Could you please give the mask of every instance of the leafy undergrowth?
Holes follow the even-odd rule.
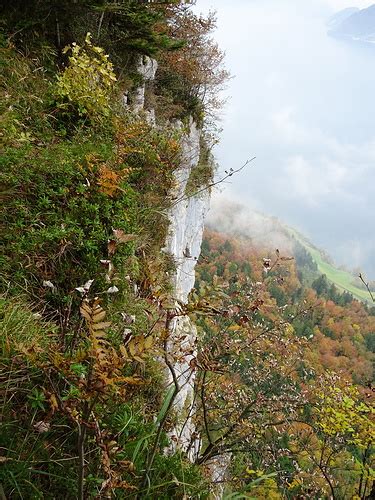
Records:
[[[176,393],[165,388],[166,346],[173,317],[186,314],[171,299],[170,278],[176,264],[162,250],[165,244],[175,168],[180,164],[180,133],[168,121],[178,118],[188,121],[192,115],[203,126],[206,112],[213,112],[220,103],[212,98],[229,74],[222,68],[223,55],[210,36],[215,24],[214,16],[196,16],[183,1],[170,3],[54,0],[4,3],[0,25],[1,158],[2,236],[1,277],[2,379],[3,385],[1,481],[6,498],[207,498],[207,482],[201,469],[181,453],[165,454],[168,437],[177,420],[172,407]],[[131,111],[142,83],[162,126],[152,126]],[[157,58],[159,71],[154,85],[139,73],[139,63],[148,61],[146,56]],[[202,161],[193,182],[193,191],[204,185],[213,172],[207,161]],[[188,73],[182,58],[190,60]]]
[[[71,73],[61,73],[58,81],[53,70],[44,69],[38,60],[27,59],[5,43],[1,49],[3,141],[1,160],[1,185],[3,204],[3,243],[1,281],[3,296],[1,304],[1,379],[3,390],[1,445],[1,480],[6,498],[135,498],[162,498],[181,497],[185,494],[204,498],[206,487],[200,470],[179,453],[166,457],[163,451],[168,441],[165,432],[159,431],[161,421],[168,427],[175,417],[159,413],[165,411],[164,372],[160,362],[168,326],[171,288],[168,277],[175,264],[161,250],[166,238],[168,195],[179,158],[179,135],[171,128],[155,128],[117,106],[115,86],[109,100],[107,83],[102,101],[90,100],[91,108],[81,98],[90,91],[90,52],[93,48],[89,39],[69,68],[84,54],[86,62],[72,80]],[[103,114],[103,99],[108,108]]]
[[[141,493],[144,498],[164,498],[170,498],[180,491],[203,491],[202,479],[198,468],[191,465],[181,455],[165,456],[161,453],[157,454],[150,479],[152,486],[140,487],[141,474],[157,430],[158,408],[162,407],[162,382],[158,364],[149,360],[149,352],[156,341],[154,336],[134,336],[126,345],[113,341],[104,312],[98,302],[84,302],[82,312],[87,325],[76,340],[75,350],[61,350],[58,326],[53,322],[45,322],[37,308],[31,309],[23,300],[2,300],[1,309],[2,346],[1,359],[3,395],[1,445],[3,451],[1,476],[4,490],[10,498],[78,498],[81,482],[79,462],[85,460],[85,477],[84,496],[90,498],[112,494],[117,498],[129,498]],[[167,444],[165,436],[160,443],[161,448]]]

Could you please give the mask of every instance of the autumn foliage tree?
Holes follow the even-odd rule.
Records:
[[[294,494],[323,494],[334,499],[349,498],[367,499],[371,497],[371,486],[374,480],[374,447],[375,415],[373,405],[373,397],[364,397],[363,391],[333,372],[326,371],[308,386],[308,398],[311,404],[311,418],[304,423],[295,424],[291,433],[290,446],[298,464],[297,471],[288,489]]]
[[[215,26],[216,21],[214,13],[210,12],[206,18],[201,15],[196,15],[187,4],[178,4],[167,8],[167,34],[173,40],[183,40],[182,47],[176,50],[163,52],[159,58],[160,65],[157,77],[157,91],[161,91],[168,98],[168,93],[174,104],[181,105],[183,102],[187,112],[193,112],[196,117],[202,121],[202,112],[209,116],[222,105],[219,95],[230,74],[224,67],[224,54],[211,36]]]
[[[360,331],[374,331],[372,317],[367,315],[364,306],[355,301],[344,308],[320,297],[312,290],[304,289],[298,294],[293,293],[300,286],[294,262],[280,252],[254,246],[247,240],[207,231],[198,268],[197,286],[206,303],[213,305],[211,312],[198,321],[202,334],[201,350],[197,358],[199,403],[196,417],[202,431],[202,445],[198,463],[205,464],[227,456],[231,475],[227,477],[229,491],[236,490],[258,497],[277,498],[324,494],[328,498],[346,498],[350,495],[366,498],[373,482],[373,444],[374,418],[370,403],[365,400],[372,395],[367,388],[353,385],[369,373],[371,354],[365,349]],[[312,327],[303,332],[299,325],[311,322]],[[222,292],[210,297],[210,292],[218,289]],[[330,336],[324,334],[329,326]]]

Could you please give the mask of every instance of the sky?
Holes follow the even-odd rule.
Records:
[[[256,160],[234,177],[232,181],[214,194],[213,210],[220,210],[220,197],[238,200],[251,208],[276,217],[300,230],[318,246],[328,251],[337,264],[353,269],[359,268],[370,280],[375,278],[375,50],[341,41],[328,36],[326,22],[332,14],[346,7],[368,7],[375,1],[352,0],[198,0],[195,9],[204,13],[211,8],[217,12],[218,25],[214,37],[226,54],[226,65],[233,76],[225,91],[228,101],[223,111],[220,125],[223,129],[215,154],[221,169],[238,168],[249,158],[256,156]]]

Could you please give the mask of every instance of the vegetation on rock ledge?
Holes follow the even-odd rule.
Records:
[[[164,498],[207,495],[207,484],[199,467],[193,464],[181,453],[165,455],[166,433],[176,419],[168,406],[162,359],[170,320],[174,315],[170,276],[175,264],[163,251],[168,225],[167,213],[175,169],[180,165],[180,132],[166,121],[155,128],[121,104],[122,94],[144,83],[136,70],[141,54],[160,58],[164,50],[180,50],[186,41],[166,32],[173,13],[165,6],[135,2],[36,1],[2,5],[0,61],[1,65],[2,125],[1,175],[3,244],[1,280],[1,380],[2,384],[1,485],[8,498],[127,498],[139,495],[143,498]],[[169,118],[186,115],[192,104],[179,100],[178,110],[171,100]],[[162,87],[154,99],[163,101],[163,91]]]
[[[170,123],[192,116],[204,128],[220,104],[216,94],[229,75],[222,67],[223,55],[210,37],[215,17],[198,18],[185,2],[34,0],[1,2],[0,48],[1,82],[1,176],[3,241],[0,308],[1,340],[1,494],[13,499],[94,498],[208,498],[212,489],[209,467],[217,457],[231,457],[225,487],[229,498],[297,498],[319,494],[323,498],[365,498],[373,493],[373,415],[367,383],[373,360],[374,318],[363,305],[336,292],[319,293],[323,280],[313,282],[315,291],[305,286],[291,258],[242,245],[217,234],[209,234],[203,244],[198,279],[188,305],[175,304],[170,280],[175,264],[164,251],[175,169],[179,166],[181,133]],[[202,441],[194,464],[180,451],[167,454],[168,434],[180,416],[174,414],[173,405],[177,389],[165,390],[165,367],[174,372],[166,348],[174,319],[188,315],[195,319],[200,331],[198,354],[189,365],[196,373],[196,397],[191,414]],[[121,103],[125,91],[130,97],[141,83],[156,110],[158,126],[153,126]],[[187,197],[209,184],[212,173],[209,133],[202,140],[200,162],[187,185]],[[154,56],[160,64],[155,83],[145,82],[136,70],[141,56]],[[308,282],[316,270],[310,261]],[[300,250],[300,261],[308,259]]]

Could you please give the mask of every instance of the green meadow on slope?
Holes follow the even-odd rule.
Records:
[[[341,291],[346,291],[350,293],[359,300],[371,303],[371,299],[367,291],[356,286],[353,282],[353,276],[347,271],[337,269],[336,267],[325,260],[320,250],[313,246],[307,239],[294,229],[288,227],[288,230],[304,247],[310,254],[317,265],[320,273],[326,275],[329,281],[336,285]]]

